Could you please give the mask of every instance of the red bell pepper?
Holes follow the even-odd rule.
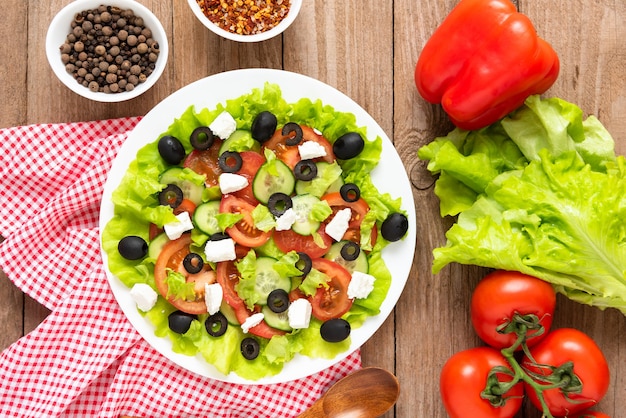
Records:
[[[436,30],[423,48],[415,68],[415,80],[419,94],[430,103],[440,103],[454,124],[463,129],[474,130],[492,124],[522,105],[528,96],[545,92],[557,79],[560,66],[558,56],[549,44],[538,36],[529,18],[518,12],[514,4],[507,0],[461,0]]]

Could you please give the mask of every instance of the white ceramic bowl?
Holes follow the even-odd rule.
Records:
[[[150,10],[138,2],[131,0],[74,0],[57,13],[51,22],[46,37],[46,52],[49,63],[54,73],[65,86],[80,96],[99,102],[120,102],[134,98],[144,93],[155,84],[165,69],[169,53],[167,35],[161,23]],[[160,52],[155,64],[155,68],[143,83],[139,83],[132,91],[127,91],[114,93],[94,92],[76,81],[72,74],[68,73],[64,64],[61,59],[60,47],[64,44],[68,35],[71,31],[71,24],[76,14],[86,10],[97,8],[101,5],[116,6],[122,9],[131,9],[138,16],[144,19],[144,25],[152,31],[153,38],[158,42]]]
[[[196,0],[187,0],[190,7],[193,12],[203,25],[216,34],[226,39],[239,42],[260,42],[274,37],[280,34],[288,28],[296,18],[301,8],[303,0],[290,0],[291,3],[289,12],[285,18],[277,25],[271,29],[257,34],[245,35],[237,34],[223,29],[211,21],[203,12]]]

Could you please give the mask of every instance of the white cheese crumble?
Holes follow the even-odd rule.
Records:
[[[174,240],[181,237],[184,232],[192,230],[194,227],[188,212],[185,211],[175,216],[179,221],[165,224],[164,229],[166,234],[170,240]]]
[[[227,111],[222,111],[209,126],[214,135],[224,140],[228,138],[236,129],[236,121]]]
[[[280,216],[276,218],[276,225],[275,230],[278,231],[289,230],[296,221],[297,219],[297,215],[293,208],[289,208]]]
[[[327,225],[325,231],[327,234],[337,241],[341,240],[346,232],[349,226],[349,222],[351,218],[352,214],[350,208],[344,208],[337,212],[330,222]]]
[[[240,190],[246,187],[249,183],[247,178],[241,175],[236,174],[232,173],[221,173],[218,180],[220,188],[222,194],[226,194],[235,192]]]
[[[287,312],[288,316],[289,326],[294,329],[301,329],[308,328],[310,321],[312,309],[311,304],[307,299],[302,298],[294,300],[290,305]]]
[[[205,283],[205,304],[207,308],[208,314],[212,315],[218,312],[220,308],[222,302],[223,294],[223,289],[219,283],[215,283],[211,284]]]
[[[136,304],[137,308],[144,312],[146,312],[152,309],[156,303],[158,296],[156,292],[148,285],[144,283],[137,283],[131,288],[130,294],[132,298]]]
[[[357,298],[367,298],[373,289],[374,285],[375,277],[371,275],[356,271],[353,272],[351,280],[348,287],[347,294],[348,298],[352,299]]]
[[[308,159],[312,159],[320,157],[323,157],[327,155],[326,150],[322,145],[314,141],[306,141],[297,147],[298,148],[301,159],[305,160]]]
[[[232,260],[236,260],[235,243],[231,238],[224,239],[215,241],[207,241],[205,245],[205,256],[208,262],[219,262]]]
[[[242,331],[245,333],[248,333],[249,329],[259,324],[264,318],[264,314],[262,313],[255,313],[246,319],[243,324],[241,324]]]

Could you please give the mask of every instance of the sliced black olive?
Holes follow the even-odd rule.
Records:
[[[308,159],[306,160],[302,160],[297,163],[294,168],[294,174],[297,180],[309,181],[313,179],[317,176],[317,166],[312,160]]]
[[[223,232],[219,232],[214,234],[213,234],[209,237],[210,241],[218,241],[230,238],[231,237],[227,234]]]
[[[341,248],[340,253],[343,259],[347,261],[353,261],[357,259],[361,251],[360,246],[356,243],[351,241],[347,241]]]
[[[238,172],[241,168],[243,163],[241,156],[238,152],[232,151],[225,151],[219,156],[218,161],[219,166],[223,172],[230,173],[234,173]]]
[[[242,340],[240,348],[242,354],[246,359],[251,360],[255,359],[259,355],[260,351],[260,346],[257,340],[251,337],[247,337]]]
[[[193,274],[199,273],[202,269],[204,265],[204,261],[200,255],[196,253],[191,252],[187,254],[183,260],[183,265],[185,269],[188,273]]]
[[[286,311],[289,305],[289,295],[285,290],[281,289],[275,289],[268,294],[267,303],[270,310],[276,313],[281,313]]]
[[[333,146],[333,150],[336,157],[340,159],[345,160],[353,158],[360,154],[363,150],[365,143],[362,137],[359,133],[353,132],[348,132],[340,137],[334,142]]]
[[[271,138],[275,132],[277,127],[277,119],[275,115],[268,111],[261,111],[255,118],[251,126],[251,132],[252,138],[262,143],[265,142]]]
[[[385,239],[392,242],[400,240],[406,233],[408,229],[408,219],[404,214],[395,212],[389,215],[383,222],[381,226],[381,234],[383,237]]]
[[[183,334],[188,331],[190,327],[193,320],[197,319],[196,315],[191,314],[180,311],[173,311],[168,317],[168,324],[170,329],[174,332],[181,334]]]
[[[183,199],[183,192],[181,188],[174,184],[169,184],[158,194],[158,198],[160,205],[167,206],[174,208],[178,207],[182,203]]]
[[[297,268],[302,272],[302,276],[305,276],[311,271],[312,267],[312,261],[309,255],[303,252],[298,252],[299,259],[296,263],[296,268]]]
[[[288,209],[292,208],[293,204],[291,197],[283,193],[278,192],[274,193],[269,197],[267,206],[270,212],[274,216],[278,217],[284,214]]]
[[[185,150],[181,142],[176,138],[170,135],[161,137],[158,143],[158,149],[159,153],[164,160],[169,164],[174,165],[178,165],[185,158],[186,154]]]
[[[351,329],[350,323],[340,317],[335,319],[331,319],[323,323],[320,328],[320,334],[323,339],[328,342],[340,342],[346,339],[350,335]]]
[[[118,246],[118,250],[121,256],[129,260],[135,260],[142,259],[147,254],[148,250],[148,245],[146,241],[142,238],[138,236],[134,236],[126,236],[119,241]]]
[[[208,317],[205,322],[205,328],[208,334],[214,337],[218,337],[223,335],[226,331],[228,326],[228,322],[225,316],[220,312],[216,312],[216,313]]]
[[[356,184],[352,183],[347,183],[342,185],[340,189],[340,193],[344,201],[349,202],[357,202],[360,198],[360,189]]]
[[[209,127],[203,126],[194,129],[190,137],[190,142],[194,149],[201,150],[205,150],[211,147],[214,141],[214,137],[213,133]]]
[[[303,132],[301,126],[293,122],[289,122],[283,126],[281,133],[283,137],[287,137],[285,144],[289,146],[294,146],[300,144],[303,138]]]

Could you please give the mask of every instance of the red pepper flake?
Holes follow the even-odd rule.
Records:
[[[234,33],[244,35],[251,35],[261,33],[271,29],[279,24],[287,15],[290,9],[290,0],[196,0],[204,14],[209,20],[225,30]]]

